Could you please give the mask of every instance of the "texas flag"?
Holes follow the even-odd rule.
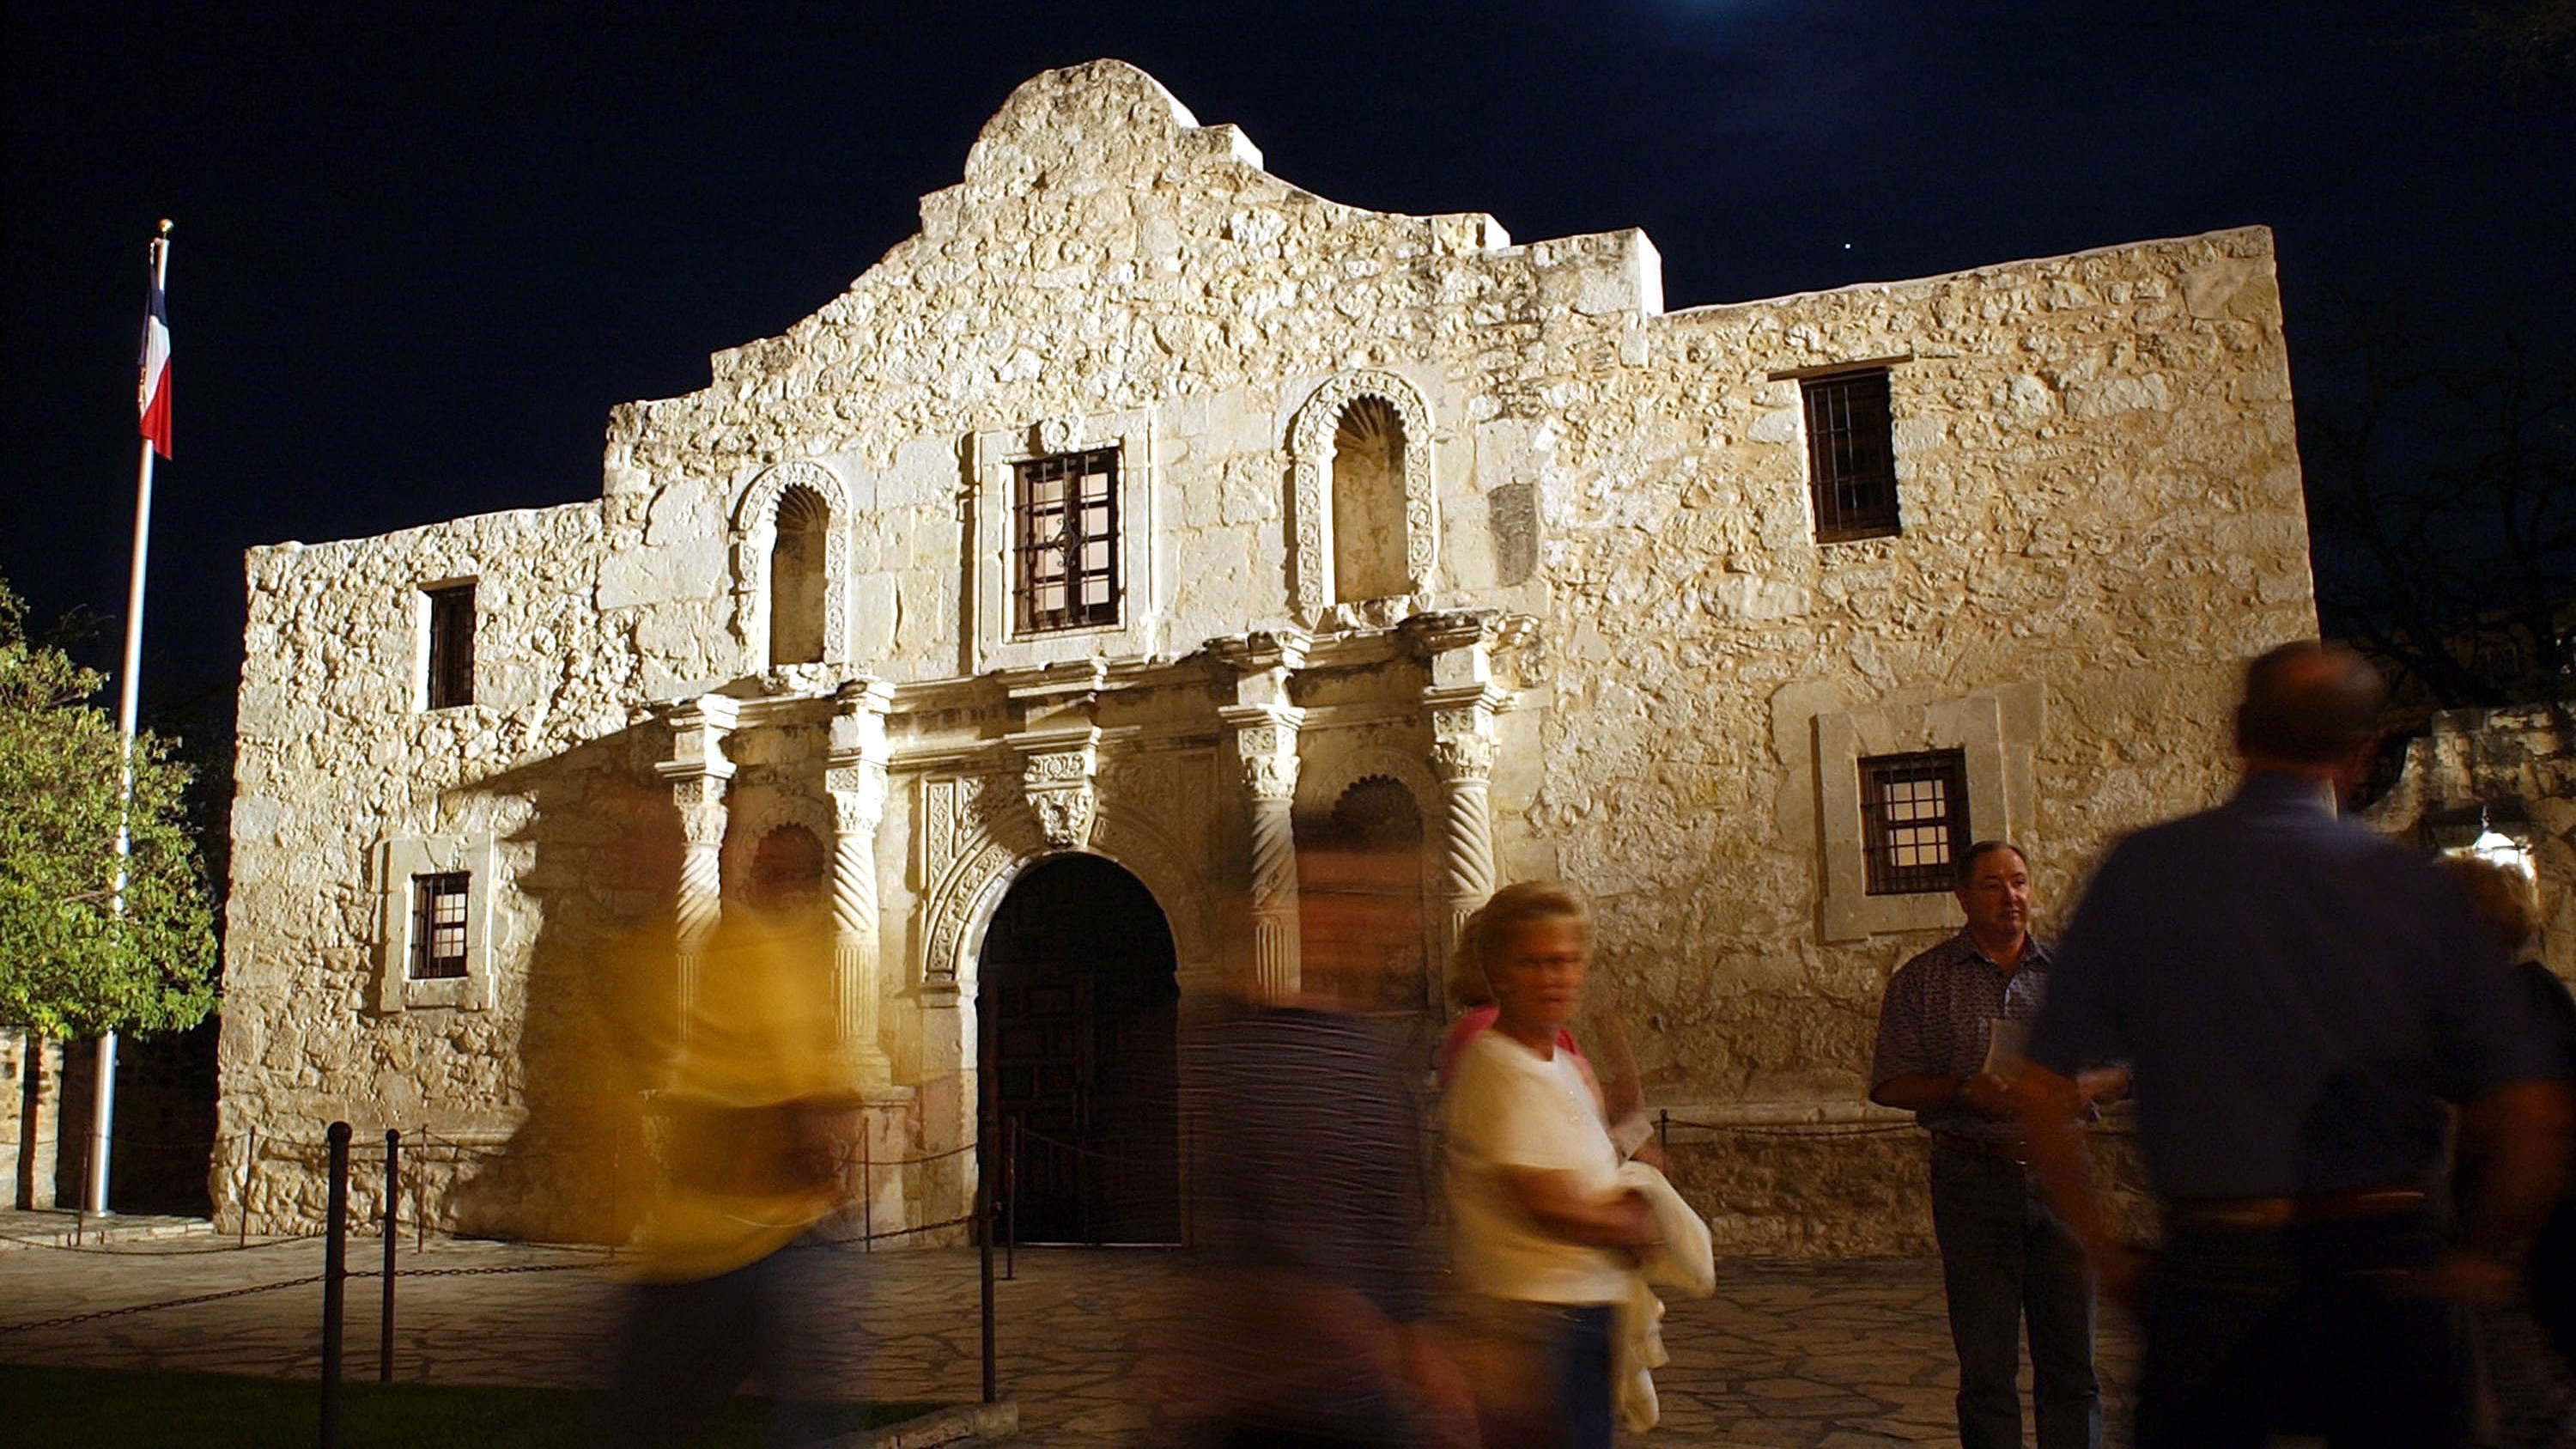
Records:
[[[171,345],[163,286],[156,274],[149,290],[142,344],[138,401],[140,434],[150,441],[154,451],[164,458],[171,457],[171,391],[170,368]]]

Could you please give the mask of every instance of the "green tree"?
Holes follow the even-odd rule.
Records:
[[[213,1008],[215,957],[210,900],[195,843],[186,828],[183,797],[190,775],[164,740],[137,737],[124,910],[117,910],[115,841],[120,813],[122,770],[118,729],[110,714],[89,703],[105,679],[26,631],[23,603],[0,580],[0,1028],[53,1037],[86,1037],[110,1030],[171,1030],[193,1026]]]

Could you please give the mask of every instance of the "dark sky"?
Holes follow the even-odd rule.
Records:
[[[914,226],[916,196],[952,182],[978,126],[1015,84],[1043,68],[1114,54],[1154,73],[1205,121],[1241,124],[1281,177],[1338,200],[1399,212],[1490,210],[1520,241],[1637,224],[1660,246],[1672,307],[1926,273],[2251,222],[2276,227],[2298,386],[2319,395],[2340,294],[2392,295],[2471,352],[2512,329],[2543,342],[2576,336],[2576,80],[2514,91],[2439,3],[2185,3],[2181,0],[1576,0],[1429,5],[729,3],[692,5],[12,4],[0,16],[6,163],[0,198],[0,571],[46,618],[75,606],[122,609],[136,452],[132,403],[145,245],[156,217],[172,216],[177,459],[159,470],[145,681],[147,708],[229,683],[238,664],[242,547],[366,534],[474,512],[594,497],[605,409],[704,385],[709,351],[775,333],[828,300]]]

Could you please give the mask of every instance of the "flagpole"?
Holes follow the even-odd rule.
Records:
[[[144,610],[155,443],[148,435],[141,442],[120,690],[121,787],[113,909],[122,918],[131,849],[130,814],[134,780],[133,750],[138,728],[140,655]],[[111,1211],[108,1199],[118,1037],[113,1029],[103,1032],[96,1045],[93,1128],[86,1207],[89,1212],[105,1216]],[[171,221],[162,218],[150,247],[153,288],[157,295],[165,286]]]

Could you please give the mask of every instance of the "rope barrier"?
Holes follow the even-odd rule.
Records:
[[[320,1283],[326,1275],[314,1274],[294,1279],[123,1307],[60,1316],[56,1318],[17,1324],[0,1325],[0,1336],[65,1326],[149,1311],[194,1305]]]
[[[1019,1129],[1022,1139],[1039,1141],[1061,1149],[1101,1160],[1153,1167],[1162,1165],[1161,1160],[1117,1154],[1055,1138],[1023,1126]]]
[[[948,1228],[973,1224],[977,1220],[973,1214],[905,1228],[859,1234],[846,1237],[827,1237],[817,1239],[820,1244],[838,1251],[849,1251],[852,1245],[861,1245]]]

